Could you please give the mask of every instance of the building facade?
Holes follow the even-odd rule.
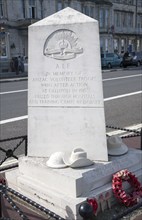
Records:
[[[117,52],[122,52],[122,53],[127,50],[131,52],[132,51],[142,51],[142,0],[114,0],[113,9],[112,21],[114,21],[113,46],[113,50]]]
[[[35,22],[44,18],[68,6],[73,8],[99,21],[100,39],[100,43],[101,51],[106,52],[113,52],[122,53],[127,50],[132,51],[142,51],[142,0],[0,0],[0,59],[1,67],[0,71],[3,71],[6,65],[12,57],[21,56],[28,56],[28,26]]]

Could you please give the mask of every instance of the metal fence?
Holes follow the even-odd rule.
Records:
[[[122,139],[128,138],[139,137],[140,137],[140,148],[142,151],[142,127],[141,130],[137,131],[139,130],[134,130],[123,128],[118,127],[111,125],[106,125],[106,128],[116,130],[120,130],[125,132],[122,136],[120,135]],[[108,134],[107,136],[109,136]]]
[[[17,151],[21,150],[19,151],[23,150],[22,151],[25,156],[27,155],[27,136],[18,136],[20,137],[15,137],[7,139],[0,140],[0,156],[1,154],[0,161],[0,166],[6,161],[10,158],[14,158],[14,159],[18,160],[18,156],[17,156],[19,152]],[[7,167],[0,167],[0,171],[11,168],[11,167],[10,163]],[[15,164],[14,166],[16,166]],[[23,149],[20,149],[21,148]]]
[[[27,220],[31,220],[27,216],[16,204],[11,196],[12,195],[24,202],[26,203],[27,207],[31,206],[42,212],[46,215],[46,219],[50,219],[51,220],[51,217],[54,220],[64,220],[63,218],[56,214],[52,212],[46,208],[35,202],[25,196],[14,190],[5,185],[5,183],[4,179],[1,179],[0,188],[0,196],[6,199],[15,212],[17,212],[20,218],[20,219]],[[0,201],[0,219],[8,219],[4,217],[3,218],[2,209],[2,205]],[[1,201],[2,201],[1,197],[0,200]],[[7,218],[10,220],[13,220],[11,219]]]

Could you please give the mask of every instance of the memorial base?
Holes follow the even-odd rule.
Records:
[[[19,167],[10,171],[7,171],[5,175],[7,180],[8,186],[12,188],[55,213],[64,218],[71,220],[71,219],[76,220],[82,219],[79,214],[79,207],[82,202],[91,197],[95,197],[99,205],[98,212],[103,210],[107,208],[107,202],[105,199],[105,195],[110,194],[109,201],[110,206],[118,202],[114,197],[112,191],[112,175],[118,171],[123,169],[127,169],[131,172],[135,174],[141,183],[142,181],[142,153],[140,150],[136,150],[130,149],[127,154],[117,157],[110,157],[108,162],[98,162],[96,161],[94,165],[85,168],[79,169],[66,168],[62,169],[52,169],[46,166],[47,158],[23,157],[19,158]],[[124,185],[124,189],[126,189],[130,186],[126,182]],[[103,203],[100,199],[100,195],[104,198]]]

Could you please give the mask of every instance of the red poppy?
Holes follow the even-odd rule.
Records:
[[[88,197],[87,202],[93,207],[94,213],[95,214],[98,208],[98,204],[95,198],[89,198]]]

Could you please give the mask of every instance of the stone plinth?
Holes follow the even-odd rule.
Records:
[[[138,150],[129,150],[127,154],[122,156],[109,158],[109,162],[96,162],[96,164],[86,168],[78,169],[67,168],[61,169],[51,169],[46,166],[46,158],[21,157],[19,160],[19,168],[12,171],[6,173],[6,177],[8,181],[8,185],[23,194],[54,212],[66,219],[74,219],[78,220],[81,219],[78,213],[78,209],[81,203],[90,197],[95,197],[99,203],[99,199],[100,193],[104,195],[109,191],[111,196],[110,201],[113,204],[117,202],[112,193],[112,175],[118,171],[123,169],[127,169],[135,174],[139,179],[142,183],[142,168],[141,164],[142,158],[142,152]],[[125,189],[130,185],[124,184]]]

